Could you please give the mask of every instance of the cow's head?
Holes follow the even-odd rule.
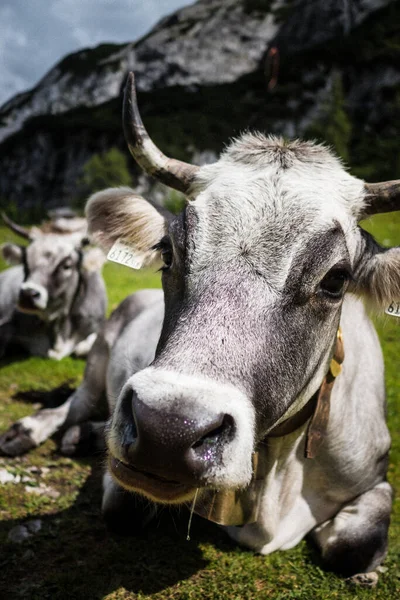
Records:
[[[134,91],[125,100],[125,130],[131,150],[141,166],[167,184],[187,193],[189,201],[182,215],[171,219],[127,188],[103,191],[94,195],[86,206],[90,232],[107,248],[120,237],[149,259],[161,255],[164,262],[162,281],[165,294],[165,320],[153,365],[130,377],[121,391],[110,425],[108,437],[112,473],[122,485],[161,502],[179,502],[189,500],[197,487],[239,488],[247,485],[252,477],[252,451],[274,426],[301,409],[321,385],[333,352],[344,295],[348,292],[362,296],[380,309],[400,298],[400,249],[383,250],[358,224],[366,215],[393,210],[399,206],[399,182],[369,185],[347,173],[338,159],[326,147],[310,142],[290,142],[258,134],[246,134],[230,144],[216,164],[197,168],[166,158],[151,142],[138,115]]]
[[[3,219],[12,230],[29,241],[28,246],[23,246],[13,243],[7,243],[2,246],[2,253],[5,260],[11,265],[22,264],[24,268],[24,280],[20,289],[17,308],[21,311],[34,314],[45,320],[53,320],[68,313],[77,293],[83,269],[94,270],[101,268],[103,262],[102,253],[96,248],[87,253],[83,253],[83,247],[87,244],[87,240],[82,233],[62,235],[63,234],[42,233],[39,229],[35,228],[28,230],[14,223],[3,214]]]

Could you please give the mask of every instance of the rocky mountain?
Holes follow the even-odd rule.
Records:
[[[257,128],[290,136],[296,135],[326,137],[349,162],[357,173],[373,179],[399,176],[398,142],[400,125],[400,44],[399,38],[400,3],[392,0],[200,0],[164,19],[144,38],[125,45],[105,44],[69,55],[56,65],[32,90],[17,95],[0,108],[0,193],[3,203],[14,202],[21,208],[41,205],[45,207],[69,203],[74,197],[84,164],[93,154],[116,146],[125,151],[120,118],[122,87],[128,70],[136,71],[142,116],[151,135],[164,151],[176,157],[200,162],[214,157],[230,137],[247,128]],[[277,85],[267,84],[277,75]],[[132,173],[138,175],[132,160]]]

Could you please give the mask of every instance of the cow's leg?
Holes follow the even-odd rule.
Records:
[[[107,470],[104,475],[103,480],[102,514],[108,528],[115,533],[123,535],[133,535],[142,533],[151,520],[156,516],[157,508],[155,504],[140,495],[126,491],[115,482]]]
[[[386,556],[388,540],[388,531],[392,501],[392,488],[387,482],[383,482],[361,495],[351,502],[345,505],[335,517],[318,526],[311,534],[321,551],[322,557],[328,568],[346,577],[350,577],[356,582],[371,586],[377,582],[377,576],[374,572]]]
[[[88,454],[94,452],[104,452],[106,449],[105,432],[106,422],[97,422],[87,421],[80,424],[73,425],[65,433],[62,438],[60,449],[62,454],[70,456],[77,455]]]
[[[0,453],[10,456],[16,456],[22,454],[39,445],[58,430],[62,426],[66,419],[72,400],[72,396],[62,405],[54,409],[48,409],[42,410],[34,415],[22,418],[11,426],[8,430],[0,436]]]
[[[103,336],[98,336],[88,358],[86,366],[83,382],[65,403],[57,408],[40,410],[35,415],[22,418],[18,421],[6,432],[0,436],[0,452],[10,456],[16,456],[36,447],[58,431],[83,422],[89,419],[101,401],[105,388],[105,381],[109,355],[109,345]]]
[[[98,335],[88,356],[83,382],[65,404],[55,409],[48,409],[42,410],[32,416],[21,419],[0,437],[0,453],[12,456],[19,455],[37,446],[59,430],[88,421],[101,401],[105,392],[106,384],[106,376],[110,353],[112,347],[123,328],[143,310],[146,306],[159,299],[158,290],[143,290],[128,297],[116,308]]]
[[[73,351],[74,354],[79,357],[83,357],[88,355],[96,339],[97,335],[97,333],[91,333],[87,338],[78,343],[75,347]]]
[[[47,357],[56,360],[60,360],[70,355],[71,355],[76,343],[76,340],[72,338],[71,339],[63,340],[62,338],[58,338],[56,343],[53,348],[49,349],[47,353]]]

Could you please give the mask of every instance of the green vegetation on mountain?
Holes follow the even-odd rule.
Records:
[[[132,186],[132,177],[128,167],[126,155],[114,147],[106,152],[93,155],[85,164],[83,168],[83,174],[80,182],[80,201],[76,200],[76,206],[82,208],[88,196],[93,193],[109,187],[128,186]]]
[[[344,108],[344,97],[342,81],[339,73],[335,73],[332,79],[332,87],[331,92],[325,104],[322,108],[322,116],[310,126],[306,132],[305,136],[312,139],[321,139],[333,148],[336,152],[343,160],[348,161],[349,159],[351,135],[351,123],[349,117]]]

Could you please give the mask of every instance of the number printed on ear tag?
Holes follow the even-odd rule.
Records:
[[[400,302],[397,302],[393,301],[385,311],[385,313],[391,316],[398,317],[400,317]]]
[[[113,245],[109,251],[107,257],[108,260],[127,266],[134,269],[140,269],[143,265],[145,261],[146,257],[146,253],[137,251],[130,245],[123,240],[118,239]]]

